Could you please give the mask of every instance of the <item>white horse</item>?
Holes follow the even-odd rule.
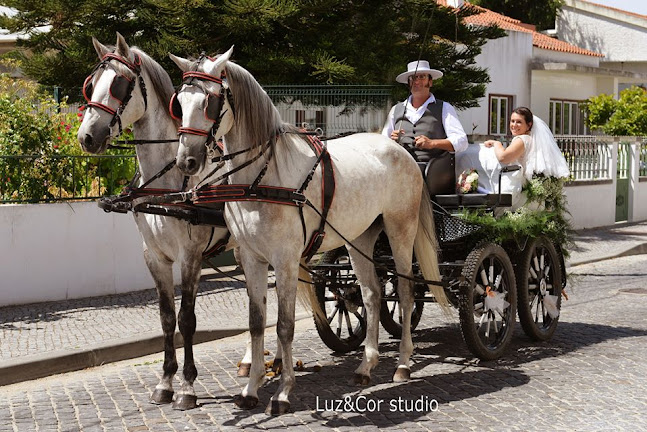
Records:
[[[295,190],[300,187],[315,164],[316,156],[298,130],[281,120],[278,112],[267,95],[249,72],[229,61],[233,48],[215,59],[202,58],[197,61],[170,56],[184,73],[185,82],[178,92],[177,100],[184,114],[177,160],[181,170],[190,175],[199,172],[206,162],[205,134],[213,133],[216,138],[224,136],[225,154],[244,152],[227,162],[227,170],[237,170],[229,176],[229,185],[251,185],[266,170],[259,184]],[[413,245],[425,279],[440,281],[431,204],[418,167],[406,150],[380,134],[358,134],[328,142],[336,183],[335,195],[326,220],[369,257],[379,234],[383,229],[388,236],[397,270],[401,274],[412,276]],[[321,217],[312,208],[256,201],[249,197],[245,200],[227,202],[225,215],[228,227],[238,244],[249,296],[249,321],[252,338],[252,364],[249,382],[235,401],[240,408],[251,409],[258,403],[257,391],[263,380],[263,330],[266,318],[266,299],[268,262],[275,269],[277,293],[279,300],[277,334],[283,349],[284,362],[280,384],[267,407],[266,413],[281,414],[290,410],[289,395],[295,381],[292,359],[296,291],[300,260],[312,232],[320,225]],[[371,370],[378,363],[378,338],[381,289],[373,264],[348,245],[353,268],[360,283],[367,314],[367,334],[363,359],[354,375],[354,383],[365,385],[369,383]],[[393,376],[394,381],[404,381],[410,378],[409,360],[413,350],[410,327],[413,298],[411,281],[400,277],[398,288],[403,320],[398,366]],[[321,213],[322,170],[320,164],[303,194]],[[333,230],[328,227],[320,250],[331,250],[347,242]],[[216,122],[209,120],[214,114],[204,115],[214,95],[220,95],[220,113]],[[430,286],[440,304],[446,306],[448,302],[441,287]]]
[[[101,62],[85,83],[84,90],[88,103],[78,134],[79,141],[84,150],[91,153],[103,153],[111,140],[119,133],[118,122],[128,125],[133,124],[135,137],[140,140],[160,141],[135,146],[141,175],[139,186],[158,174],[174,159],[177,152],[177,123],[169,116],[168,105],[175,88],[165,70],[144,52],[128,45],[122,36],[118,34],[116,49],[110,49],[93,38],[93,43]],[[194,309],[203,253],[227,237],[228,230],[224,227],[192,226],[187,222],[176,218],[135,212],[134,217],[143,239],[145,261],[154,280],[159,297],[160,316],[164,337],[165,358],[162,378],[151,397],[153,403],[169,403],[173,401],[173,379],[178,367],[174,343],[176,320],[172,263],[180,262],[182,299],[177,321],[184,340],[185,359],[181,387],[173,403],[176,409],[190,409],[198,406],[193,384],[197,374],[194,362],[192,346],[196,325]],[[159,193],[179,191],[183,188],[184,176],[175,166],[149,184]],[[251,342],[238,373],[242,376],[248,372],[251,361]],[[201,176],[189,178],[188,187],[194,186]],[[274,364],[280,366],[280,346]],[[229,240],[226,249],[233,248],[234,242]]]

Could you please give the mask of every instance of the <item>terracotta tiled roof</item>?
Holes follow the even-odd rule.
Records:
[[[485,26],[496,25],[505,30],[518,31],[532,34],[533,38],[533,46],[543,49],[568,53],[592,56],[597,57],[603,57],[604,55],[596,52],[581,48],[571,44],[548,36],[527,27],[532,27],[517,20],[478,6],[470,4],[466,2],[466,4],[480,12],[466,18],[464,22],[472,24]],[[437,3],[443,6],[447,6],[447,0],[437,0]]]

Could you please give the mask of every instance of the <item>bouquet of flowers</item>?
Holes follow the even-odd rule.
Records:
[[[459,176],[457,180],[457,187],[458,193],[464,194],[476,191],[478,187],[478,181],[479,177],[478,172],[474,169],[469,169],[462,172]]]

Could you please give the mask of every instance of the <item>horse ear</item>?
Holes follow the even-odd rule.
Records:
[[[127,59],[130,58],[130,49],[127,43],[122,35],[118,32],[117,31],[117,36],[116,53]]]
[[[110,49],[109,49],[104,45],[99,42],[95,37],[92,37],[92,42],[95,49],[98,55],[99,59],[103,59],[103,58],[106,54],[110,52]]]
[[[232,45],[230,49],[224,53],[218,56],[210,68],[207,72],[213,75],[218,75],[218,72],[222,71],[227,61],[229,61],[233,52],[234,46]]]
[[[191,69],[192,65],[193,62],[187,59],[181,58],[169,53],[169,56],[173,62],[177,65],[182,72],[185,72]]]

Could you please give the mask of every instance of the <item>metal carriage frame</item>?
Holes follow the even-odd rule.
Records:
[[[483,360],[495,360],[502,355],[511,341],[517,314],[524,332],[533,340],[541,341],[551,339],[557,327],[562,294],[566,281],[564,257],[560,245],[555,244],[547,237],[517,239],[498,244],[484,237],[481,226],[467,222],[460,217],[461,212],[477,209],[494,214],[497,208],[511,207],[512,196],[499,192],[494,194],[438,195],[433,197],[436,233],[438,238],[440,271],[446,295],[458,312],[462,336],[472,354]],[[365,338],[366,324],[360,288],[353,273],[346,249],[342,247],[325,253],[312,270],[321,277],[315,278],[317,298],[327,317],[327,322],[315,322],[320,337],[329,348],[337,352],[348,352],[359,348]],[[378,265],[377,274],[383,286],[380,321],[384,329],[395,338],[399,338],[402,332],[397,290],[397,277],[390,275],[396,272],[386,236],[381,236],[376,244],[373,258]],[[415,300],[411,323],[413,331],[420,321],[425,303],[436,302],[424,283],[414,283]],[[414,258],[414,275],[423,279],[418,269]]]

